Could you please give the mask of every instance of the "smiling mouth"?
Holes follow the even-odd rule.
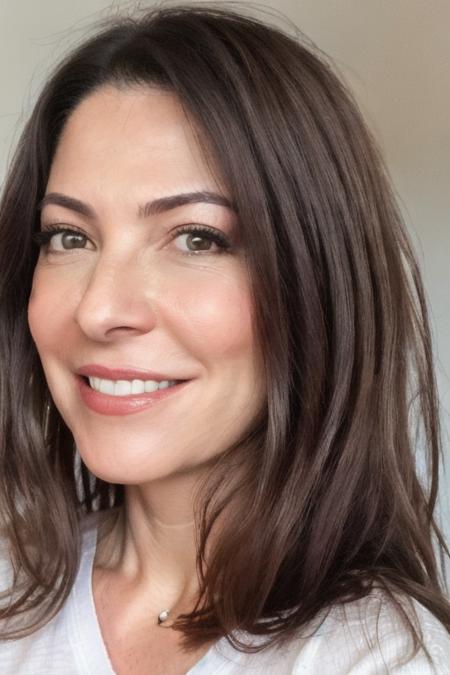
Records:
[[[119,416],[135,414],[146,410],[157,409],[167,401],[177,398],[192,380],[183,380],[158,382],[158,387],[152,391],[145,391],[145,382],[143,387],[141,382],[134,380],[104,380],[82,375],[76,375],[77,388],[81,399],[90,410],[97,414],[109,416]],[[119,384],[118,389],[114,388]]]
[[[148,380],[109,380],[105,378],[91,377],[80,375],[81,378],[90,389],[106,396],[121,397],[141,396],[163,390],[172,388],[176,386],[189,380],[166,380],[162,381]]]

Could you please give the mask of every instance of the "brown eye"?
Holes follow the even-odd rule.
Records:
[[[212,240],[208,239],[204,236],[197,234],[184,234],[177,237],[178,241],[182,241],[189,251],[205,250],[209,250],[211,248]]]
[[[85,249],[88,241],[86,235],[73,229],[54,226],[33,234],[33,240],[37,245],[44,248],[49,253],[53,252],[57,253],[77,249]]]
[[[86,243],[86,238],[79,234],[75,234],[71,232],[65,232],[60,235],[61,239],[60,239],[63,249],[83,248],[85,246],[81,245]]]
[[[176,246],[188,255],[203,252],[221,253],[230,249],[230,244],[227,238],[219,231],[212,228],[197,226],[185,226],[182,228],[178,229],[173,238],[182,242],[181,247]],[[216,247],[216,251],[210,249],[213,243]]]

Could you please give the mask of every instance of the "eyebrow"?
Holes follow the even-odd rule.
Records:
[[[158,214],[189,204],[200,203],[205,203],[218,205],[236,211],[234,205],[225,197],[217,193],[206,191],[199,191],[195,192],[182,193],[156,199],[138,207],[138,217],[147,217],[151,215]],[[95,210],[88,204],[78,199],[57,192],[53,192],[46,195],[39,203],[37,208],[40,212],[47,204],[54,204],[73,211],[92,220],[96,219]]]

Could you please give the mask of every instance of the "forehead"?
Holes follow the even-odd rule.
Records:
[[[166,182],[169,178],[183,182],[198,182],[217,185],[218,181],[212,176],[210,163],[205,161],[203,150],[200,146],[191,121],[174,93],[151,87],[119,88],[107,85],[93,92],[78,105],[67,120],[57,146],[50,173],[49,183],[71,180],[76,183],[86,181],[86,177],[95,174],[98,180],[116,180],[118,173],[127,180],[142,180],[144,175],[156,182]]]

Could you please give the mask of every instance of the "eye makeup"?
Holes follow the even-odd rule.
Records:
[[[87,235],[80,229],[74,226],[67,227],[57,223],[47,225],[40,231],[33,233],[33,241],[38,247],[42,248],[48,253],[62,253],[76,249],[84,249],[86,246],[70,246],[65,249],[63,243],[65,237],[71,237],[75,239],[89,241]],[[172,241],[183,235],[186,235],[186,241],[201,241],[213,243],[218,247],[217,253],[229,252],[232,248],[229,239],[223,232],[211,227],[197,224],[187,224],[177,228],[172,233],[170,239]],[[52,241],[58,235],[62,235],[61,240],[63,247],[62,251],[56,251],[51,249],[50,245]],[[182,252],[188,255],[204,255],[205,253],[211,253],[210,249],[201,248]]]

